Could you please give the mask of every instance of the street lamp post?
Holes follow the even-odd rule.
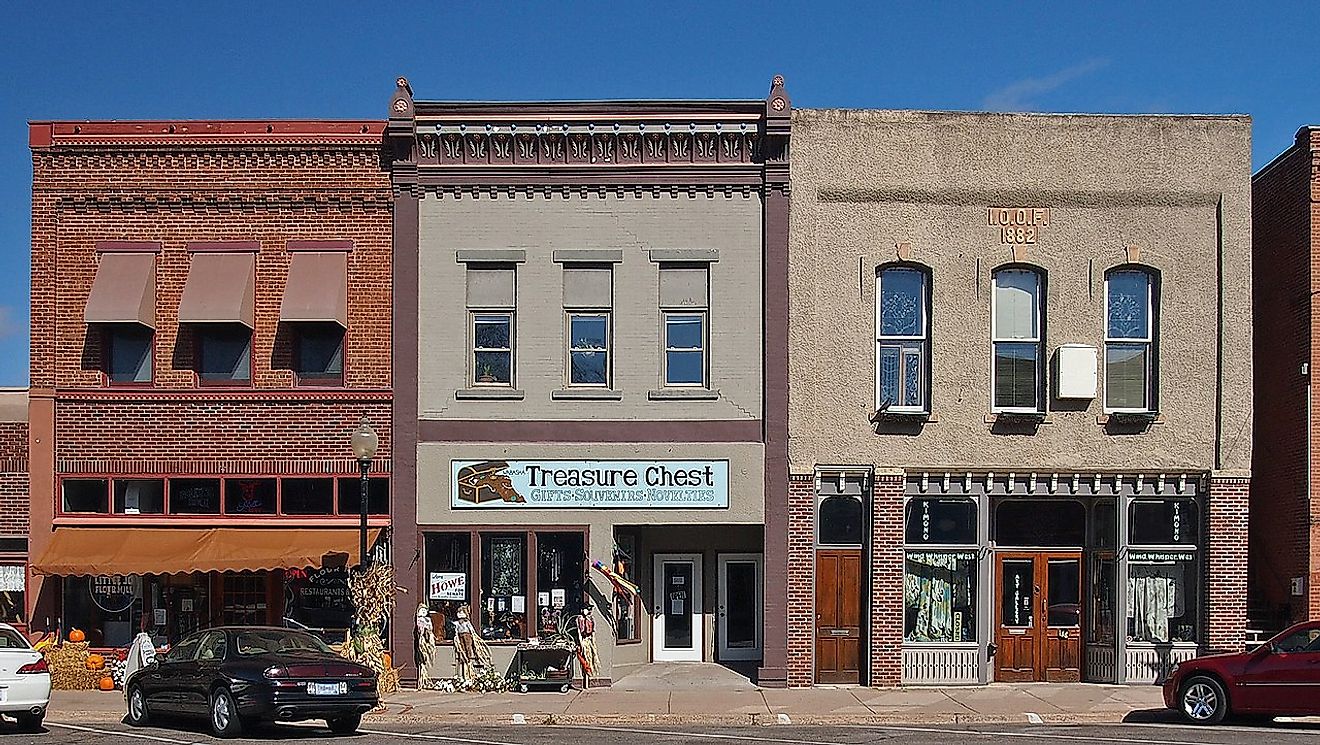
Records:
[[[351,436],[351,445],[358,462],[361,477],[360,484],[360,542],[359,569],[365,569],[368,565],[368,496],[369,486],[368,475],[371,463],[378,446],[378,437],[365,414]]]

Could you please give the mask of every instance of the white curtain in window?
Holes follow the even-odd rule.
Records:
[[[1130,565],[1128,584],[1128,616],[1132,621],[1134,639],[1139,641],[1166,642],[1171,640],[1170,623],[1172,619],[1181,617],[1185,613],[1184,584],[1184,571],[1181,565]]]
[[[1039,279],[1037,273],[1027,270],[1001,270],[995,274],[995,325],[994,334],[996,339],[1034,339],[1038,337],[1037,318]]]
[[[909,641],[961,641],[954,638],[953,615],[957,563],[957,558],[951,554],[927,553],[908,553],[907,558],[907,571],[905,575],[905,604],[910,616],[915,610],[915,617],[907,634]]]

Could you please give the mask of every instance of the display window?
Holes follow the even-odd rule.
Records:
[[[428,602],[435,635],[438,641],[452,641],[455,637],[455,621],[459,607],[470,602],[470,581],[471,573],[470,550],[471,537],[469,532],[457,533],[432,533],[425,536],[425,562],[428,585]]]
[[[616,588],[613,593],[612,604],[617,642],[641,642],[641,632],[638,620],[641,616],[641,600],[639,595],[626,592]],[[636,557],[637,553],[637,538],[634,533],[620,532],[615,535],[614,562],[613,570],[623,579],[637,585],[638,581]]]
[[[913,642],[976,642],[977,560],[975,551],[908,551],[906,555],[904,586],[905,620],[905,640]]]
[[[566,632],[565,623],[579,608],[584,588],[583,560],[586,555],[582,533],[536,533],[537,542],[536,583],[537,630],[538,636],[547,636]]]
[[[520,639],[525,638],[527,628],[526,575],[527,559],[526,536],[522,534],[508,535],[482,534],[480,538],[482,569],[482,578],[479,634],[486,640]]]
[[[977,544],[977,533],[976,524],[977,510],[975,501],[964,499],[931,499],[922,498],[909,500],[906,510],[905,540],[909,544]]]
[[[0,622],[16,625],[22,625],[26,622],[25,607],[25,589],[26,569],[25,564],[0,564]]]
[[[1200,530],[1198,504],[1192,499],[1164,499],[1160,500],[1138,499],[1130,504],[1130,531],[1131,543],[1135,545],[1180,546],[1192,546],[1198,543]]]
[[[1127,605],[1127,634],[1129,641],[1159,643],[1197,641],[1200,579],[1196,552],[1186,551],[1134,551],[1128,553]]]

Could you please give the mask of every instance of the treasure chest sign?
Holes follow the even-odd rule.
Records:
[[[729,465],[727,460],[691,461],[662,460],[650,461],[588,461],[568,460],[494,461],[452,461],[451,506],[456,509],[493,508],[638,509],[670,508],[675,509],[727,508],[729,504]]]

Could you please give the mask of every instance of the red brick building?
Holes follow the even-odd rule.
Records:
[[[360,418],[367,415],[382,440],[371,470],[371,527],[375,537],[389,522],[391,198],[388,175],[380,168],[383,121],[160,122],[40,122],[29,125],[33,162],[31,346],[31,560],[26,601],[34,630],[81,627],[95,646],[123,645],[141,627],[169,640],[198,627],[223,623],[278,623],[286,616],[313,628],[347,625],[344,562],[357,562],[359,478],[349,439]]]
[[[29,488],[28,465],[27,389],[0,390],[0,620],[24,629],[27,619],[24,598],[28,538]]]
[[[1312,452],[1320,421],[1311,374],[1320,358],[1320,347],[1314,342],[1320,333],[1320,214],[1320,127],[1302,127],[1293,145],[1253,176],[1254,311],[1260,331],[1255,338],[1256,418],[1250,534],[1253,592],[1262,625],[1279,626],[1292,621],[1320,617],[1320,508]]]

